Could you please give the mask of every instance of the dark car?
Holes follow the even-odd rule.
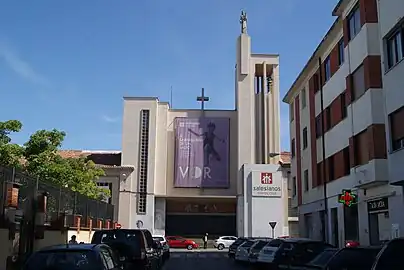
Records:
[[[80,270],[103,270],[107,269],[112,270],[122,269],[118,259],[112,249],[107,245],[101,244],[97,245],[93,244],[82,244],[80,245],[61,245],[46,247],[32,254],[28,259],[22,269],[25,270],[49,270],[53,269],[64,270],[69,270],[73,269]]]
[[[328,248],[318,255],[311,261],[305,265],[303,266],[307,266],[311,268],[315,268],[322,267],[328,263],[331,259],[339,250],[338,248]],[[291,269],[302,269],[301,267],[297,266],[295,267],[291,267]]]
[[[165,261],[169,259],[170,257],[170,250],[169,246],[167,242],[163,236],[153,236],[153,238],[155,241],[159,241],[162,246],[163,250],[163,261]]]
[[[266,257],[270,256],[272,258],[270,262],[264,263],[264,265],[268,265],[274,268],[288,268],[292,267],[296,265],[304,265],[311,261],[318,255],[328,248],[332,248],[333,246],[329,244],[319,241],[309,239],[301,238],[287,238],[285,239],[275,239],[271,241],[263,248],[264,254],[266,254]],[[259,257],[257,266],[259,267],[263,266],[263,263],[261,262]],[[271,251],[272,255],[268,253]]]
[[[241,237],[237,239],[234,243],[229,246],[228,255],[230,258],[234,258],[238,247],[242,244],[247,240],[248,240],[248,238],[242,237]]]
[[[266,246],[272,239],[266,239],[264,240],[256,240],[254,244],[251,246],[248,257],[249,262],[253,264],[257,262],[259,252],[260,252],[262,248]]]
[[[164,264],[163,253],[164,253],[163,246],[160,242],[161,241],[155,240],[154,241],[154,249],[158,250],[157,251],[158,259],[158,268],[160,269],[163,265]]]
[[[359,246],[357,247],[349,247],[343,248],[335,253],[329,260],[322,263],[316,262],[310,262],[303,268],[298,269],[308,269],[331,270],[370,270],[377,255],[380,251],[382,247],[367,247]]]
[[[404,257],[403,259],[404,242],[404,238],[397,238],[392,240],[391,240],[384,245],[382,249],[377,256],[373,265],[371,269],[374,270],[399,270],[403,269],[403,265]]]
[[[137,269],[154,270],[159,268],[159,260],[158,251],[150,232],[147,230],[125,229],[116,229],[112,230],[105,230],[95,231],[91,243],[96,244],[104,243],[110,246],[119,256],[120,260],[125,262],[126,267],[134,267]]]

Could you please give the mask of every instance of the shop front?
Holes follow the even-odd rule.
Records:
[[[369,227],[369,243],[372,245],[379,245],[384,242],[390,240],[391,228],[391,222],[389,216],[389,210],[388,197],[378,198],[378,199],[367,202],[368,215]]]
[[[167,200],[166,211],[166,218],[165,231],[166,235],[178,235],[190,237],[198,237],[208,233],[212,236],[231,235],[236,235],[236,209],[237,205],[235,200],[209,199],[198,199],[190,198],[188,199],[179,199]]]

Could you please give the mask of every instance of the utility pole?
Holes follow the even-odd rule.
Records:
[[[322,74],[322,61],[320,56],[318,60],[319,66],[319,85],[321,104],[320,103],[321,109],[321,119],[322,149],[322,168],[323,188],[323,192],[324,196],[323,200],[324,208],[324,216],[322,221],[323,237],[324,241],[328,243],[328,226],[327,228],[328,220],[328,210],[327,187],[327,175],[326,171],[325,142],[325,122],[324,99],[323,87],[322,83],[323,81]]]

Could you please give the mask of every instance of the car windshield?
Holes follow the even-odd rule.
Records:
[[[51,251],[47,251],[34,253],[29,259],[25,265],[24,270],[51,270],[55,269],[68,270],[72,269],[83,270],[88,270],[93,269],[97,262],[95,254],[93,251],[85,250],[53,250]]]
[[[254,241],[246,241],[245,243],[240,246],[243,247],[248,248],[251,247],[254,243]]]
[[[373,262],[380,250],[379,248],[346,248],[342,250],[331,259],[328,264],[331,269],[341,269],[345,268],[352,269],[370,269],[373,263]]]
[[[338,250],[339,249],[330,249],[324,251],[316,257],[310,262],[309,261],[309,265],[321,266],[325,266],[327,263],[331,258]]]
[[[243,239],[238,239],[232,244],[236,245],[240,245],[247,240]]]
[[[163,237],[153,237],[154,240],[159,241],[165,241]]]
[[[253,250],[258,251],[262,249],[262,248],[268,244],[268,242],[266,241],[264,241],[260,240],[262,241],[257,241],[257,242],[252,248]]]

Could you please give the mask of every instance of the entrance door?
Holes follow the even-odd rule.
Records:
[[[368,202],[368,209],[369,231],[369,239],[371,245],[379,245],[386,241],[387,241],[392,237],[390,236],[391,230],[391,223],[389,218],[388,205],[388,198],[380,198],[380,199]]]
[[[332,237],[334,246],[338,247],[339,245],[339,236],[338,219],[338,208],[332,208],[331,211],[331,219]]]

